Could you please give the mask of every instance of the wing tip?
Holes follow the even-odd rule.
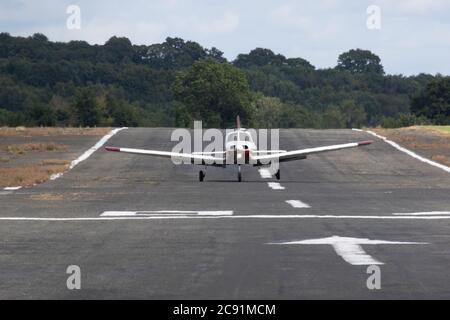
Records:
[[[373,141],[371,140],[365,140],[367,141],[362,141],[358,142],[358,146],[368,145],[373,143]]]
[[[109,146],[105,147],[106,152],[107,151],[116,152],[120,152],[120,148],[116,147],[107,147]]]

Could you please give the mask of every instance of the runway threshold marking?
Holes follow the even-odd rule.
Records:
[[[268,182],[268,185],[271,189],[276,190],[283,190],[286,188],[280,184],[281,183],[273,182]]]
[[[380,265],[384,263],[377,260],[365,252],[361,246],[361,245],[398,244],[430,244],[425,242],[405,242],[395,241],[373,240],[365,238],[356,238],[348,237],[332,236],[327,238],[309,239],[305,240],[274,243],[267,243],[273,245],[321,245],[325,244],[333,247],[337,255],[341,256],[346,262],[352,265]]]
[[[97,143],[86,151],[80,156],[76,159],[72,161],[70,165],[68,170],[70,170],[83,161],[87,159],[96,151],[100,148],[112,137],[119,132],[125,129],[127,129],[127,127],[120,127],[122,128],[117,128],[112,130],[106,135],[101,138]],[[61,177],[65,173],[56,173],[52,175],[51,174],[50,180],[55,180]]]
[[[291,205],[292,207],[297,208],[311,208],[311,206],[310,205],[299,200],[286,200],[285,202]]]
[[[450,167],[444,165],[431,160],[421,156],[417,154],[412,151],[401,146],[395,142],[388,139],[387,138],[372,131],[368,130],[367,131],[359,129],[352,129],[352,130],[360,132],[365,132],[370,134],[380,139],[389,144],[398,150],[405,153],[414,158],[418,160],[433,166],[441,169],[449,173],[450,173]]]

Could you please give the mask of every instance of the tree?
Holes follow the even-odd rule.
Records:
[[[347,100],[343,101],[339,108],[344,117],[344,121],[346,129],[347,128],[356,128],[361,127],[361,125],[365,122],[366,118],[366,114],[364,110],[361,106],[357,105],[355,101],[353,100]]]
[[[131,42],[128,38],[124,37],[119,37],[113,36],[105,43],[99,55],[100,59],[107,62],[112,63],[119,63],[130,62],[134,59],[135,53],[132,46]]]
[[[78,124],[82,126],[88,126],[92,127],[100,124],[101,118],[101,112],[98,104],[93,93],[89,89],[84,89],[79,92],[75,100],[74,106],[78,121]]]
[[[28,111],[28,115],[31,120],[32,120],[33,124],[40,126],[54,126],[56,122],[55,111],[48,106],[39,105],[35,105]]]
[[[234,123],[236,115],[240,115],[243,122],[248,122],[252,115],[252,96],[248,82],[243,72],[229,64],[225,63],[220,63],[212,59],[204,59],[196,62],[188,69],[186,73],[181,73],[177,76],[173,89],[175,97],[178,101],[184,104],[189,112],[194,118],[203,120],[206,126],[212,126],[218,124],[224,128]]]
[[[443,77],[429,83],[424,90],[412,99],[411,110],[415,115],[421,116],[421,115],[433,120],[437,124],[450,124],[450,77]]]
[[[246,68],[254,66],[275,65],[281,65],[287,59],[282,55],[276,54],[269,49],[261,48],[257,48],[253,50],[248,54],[239,54],[233,64],[238,67],[242,68]]]
[[[255,112],[254,121],[257,127],[262,128],[279,128],[281,125],[281,121],[283,109],[283,104],[279,98],[272,97],[260,96],[255,103]]]
[[[322,122],[323,120],[322,126],[325,128],[344,128],[346,125],[346,120],[344,115],[339,107],[334,106],[329,108],[324,112]]]
[[[380,62],[382,60],[376,55],[368,50],[357,49],[353,49],[339,55],[338,60],[337,69],[350,71],[352,73],[373,73],[383,75],[384,71],[383,67]]]

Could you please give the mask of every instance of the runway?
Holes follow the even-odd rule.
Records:
[[[450,174],[420,161],[365,132],[346,130],[322,130],[290,129],[280,131],[280,148],[288,150],[373,139],[373,145],[311,156],[304,160],[281,164],[281,180],[265,177],[257,168],[243,167],[243,182],[238,183],[236,168],[208,168],[205,181],[198,182],[198,166],[175,166],[170,160],[98,150],[60,178],[34,187],[0,193],[0,267],[0,299],[92,299],[138,298],[143,299],[410,299],[450,299],[450,275],[447,270],[450,265]],[[170,151],[175,143],[170,141],[172,129],[128,128],[111,137],[107,145]],[[366,284],[368,266],[378,261],[381,272],[381,289],[369,290]],[[66,269],[69,265],[78,265],[81,270],[81,290],[68,290]]]

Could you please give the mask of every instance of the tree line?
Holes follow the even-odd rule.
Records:
[[[0,32],[0,125],[55,126],[191,126],[193,120],[203,120],[206,127],[228,127],[233,125],[235,116],[239,114],[247,126],[273,128],[277,127],[344,128],[371,126],[397,127],[418,124],[450,124],[450,78],[439,75],[421,74],[413,76],[392,75],[386,74],[378,56],[368,50],[354,49],[341,53],[334,68],[317,69],[304,58],[288,58],[264,48],[257,48],[246,54],[239,54],[234,61],[227,61],[218,48],[205,48],[196,42],[170,37],[160,44],[133,45],[128,38],[112,37],[103,45],[91,45],[84,41],[50,42],[44,34],[35,34],[29,37],[15,37]]]

